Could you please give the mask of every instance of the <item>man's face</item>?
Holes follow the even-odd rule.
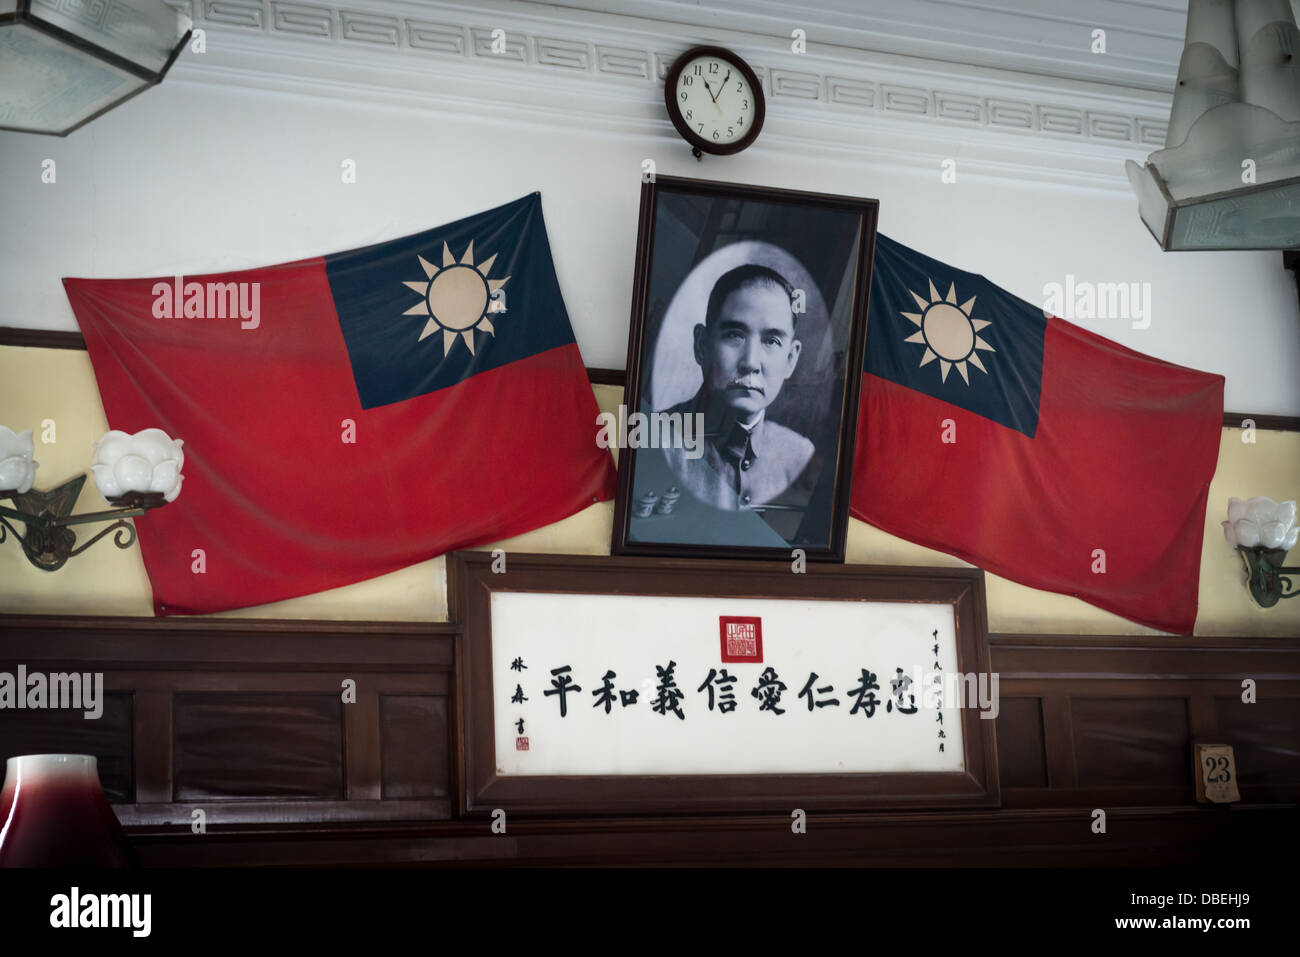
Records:
[[[726,297],[712,328],[700,323],[695,328],[695,357],[703,371],[705,388],[739,417],[747,419],[766,408],[778,395],[783,383],[793,373],[802,345],[794,336],[790,300],[782,288],[772,283],[758,282],[741,286]]]

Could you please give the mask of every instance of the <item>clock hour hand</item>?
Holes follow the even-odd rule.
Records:
[[[711,97],[711,101],[720,115],[722,115],[721,109],[717,102],[717,96],[713,94],[707,80],[702,77],[705,87]],[[721,87],[719,90],[719,95],[721,92]]]

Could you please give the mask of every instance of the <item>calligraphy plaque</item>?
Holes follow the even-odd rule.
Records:
[[[998,805],[993,719],[997,712],[997,677],[989,675],[982,572],[976,569],[913,569],[817,565],[795,574],[789,564],[647,558],[508,555],[505,574],[494,574],[486,553],[461,552],[449,561],[449,591],[461,631],[460,682],[462,810],[466,813],[510,812],[846,809]]]

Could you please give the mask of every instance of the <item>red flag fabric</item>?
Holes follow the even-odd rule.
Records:
[[[1187,635],[1194,629],[1208,489],[1217,463],[1223,411],[1223,377],[1153,359],[1043,312],[978,275],[956,269],[879,235],[876,252],[850,514],[897,536],[953,555],[1021,584],[1077,597],[1146,626]]]
[[[552,523],[614,493],[612,456],[595,444],[597,407],[558,289],[537,193],[491,211],[400,240],[336,255],[223,275],[131,280],[65,279],[65,288],[85,338],[109,424],[127,434],[157,426],[184,443],[184,486],[177,500],[134,520],[157,614],[204,613],[271,602],[371,578],[458,548],[485,544]]]

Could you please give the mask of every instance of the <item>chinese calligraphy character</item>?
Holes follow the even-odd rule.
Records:
[[[517,733],[521,735],[524,733],[524,720],[522,717],[517,720],[516,724],[517,728]]]
[[[606,714],[609,714],[616,699],[613,683],[616,673],[608,669],[603,677],[603,685],[591,693],[598,698],[592,707],[604,706]],[[639,693],[635,690],[618,690],[617,697],[623,707],[636,703]]]
[[[717,709],[720,713],[728,713],[735,710],[737,706],[732,689],[736,680],[735,676],[730,676],[725,667],[719,672],[711,668],[708,675],[697,691],[708,691],[708,707],[710,711],[714,710],[715,702],[715,688],[716,686]]]
[[[572,677],[567,673],[571,671],[570,665],[551,670],[553,687],[543,692],[545,696],[559,695],[560,712],[562,718],[567,716],[567,708],[566,695],[570,692],[576,693],[583,689],[573,681]]]
[[[516,657],[512,662],[510,666],[511,670],[520,671],[524,670],[527,666],[524,663],[522,657]]]
[[[656,690],[657,696],[652,706],[652,710],[661,714],[671,711],[677,715],[679,719],[684,720],[685,714],[681,711],[679,701],[685,694],[675,685],[674,674],[676,661],[671,660],[666,667],[656,665],[656,672],[661,680]]]
[[[911,677],[904,674],[902,668],[896,668],[897,677],[891,680],[891,698],[886,707],[887,712],[892,712],[895,698],[900,714],[914,714],[918,711],[915,702],[914,694],[906,694],[911,706],[905,707],[903,698],[913,683]]]
[[[847,693],[858,696],[849,714],[856,714],[861,708],[868,718],[872,717],[879,703],[874,691],[880,689],[875,675],[864,668],[861,672],[860,684]]]
[[[511,699],[511,703],[521,703],[528,700],[522,691],[521,685],[517,684],[516,690]]]
[[[776,673],[772,667],[768,666],[760,677],[758,685],[751,692],[751,696],[760,701],[759,710],[768,710],[778,715],[785,713],[784,709],[777,707],[782,693],[788,687],[779,680]]]
[[[800,697],[807,697],[808,711],[814,711],[814,706],[818,708],[830,705],[838,706],[839,702],[837,698],[833,698],[828,700],[814,702],[812,692],[812,686],[819,676],[814,671],[810,676],[806,684],[799,694]],[[824,687],[816,689],[817,694],[828,694],[833,690],[833,686],[829,685]]]
[[[616,677],[616,672],[607,669],[603,677],[603,683],[601,687],[591,692],[597,699],[592,707],[599,707],[604,705],[605,713],[609,714],[612,708],[612,704],[615,698],[613,683],[612,679]]]

